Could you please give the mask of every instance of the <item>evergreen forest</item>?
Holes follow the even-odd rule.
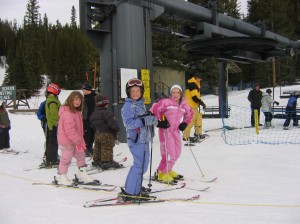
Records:
[[[28,89],[34,92],[39,90],[44,83],[49,81],[57,83],[64,89],[78,89],[81,83],[89,79],[90,84],[94,83],[93,76],[95,68],[99,74],[99,66],[100,62],[99,51],[89,40],[76,22],[76,12],[74,6],[70,9],[70,23],[62,24],[57,20],[55,24],[49,23],[46,14],[40,16],[38,0],[28,0],[27,7],[23,22],[20,26],[16,21],[8,21],[0,17],[0,56],[6,56],[7,68],[4,83],[6,85],[16,85],[18,89]],[[179,40],[178,36],[172,34],[181,30],[181,24],[170,15],[165,14],[152,22],[154,26],[162,27],[172,31],[169,35],[157,32],[153,32],[152,40],[153,44],[153,58],[154,66],[162,66],[189,73],[200,72],[209,86],[218,86],[218,61],[214,58],[210,58],[188,55],[182,48],[183,43]],[[265,23],[267,30],[295,40],[300,39],[300,0],[247,0],[248,11],[247,15],[242,14],[237,0],[218,0],[218,11],[229,16],[240,19],[246,22],[260,26]],[[235,85],[241,82],[259,82],[263,88],[272,86],[272,62],[251,64],[237,64],[243,71],[235,74],[229,74],[229,85]],[[292,84],[300,78],[298,72],[300,68],[300,59],[296,53],[294,57],[288,56],[276,60],[276,67],[277,85],[284,83]],[[189,2],[210,8],[211,0],[190,0]],[[44,79],[47,75],[48,80]]]

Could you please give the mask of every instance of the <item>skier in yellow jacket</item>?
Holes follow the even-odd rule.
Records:
[[[191,79],[189,79],[185,93],[185,97],[188,101],[188,105],[192,107],[194,114],[192,120],[187,127],[184,132],[183,137],[184,140],[190,140],[190,142],[196,142],[200,139],[197,138],[201,138],[200,128],[202,125],[202,116],[199,112],[199,108],[200,104],[205,110],[206,106],[205,103],[201,100],[200,95],[200,84],[201,78],[200,74],[196,73],[195,73]],[[194,126],[195,131],[194,133],[194,137],[190,137],[190,133],[193,126]]]

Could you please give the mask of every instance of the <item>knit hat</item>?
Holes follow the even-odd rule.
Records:
[[[108,96],[105,96],[97,94],[95,97],[96,106],[99,107],[103,107],[107,105],[108,104],[109,104]]]
[[[177,88],[178,89],[182,92],[182,89],[180,85],[176,84],[172,86],[171,86],[170,90],[170,94],[171,94],[173,89]]]
[[[86,83],[81,85],[81,89],[87,90],[91,91],[92,89],[91,85],[90,85]]]
[[[266,92],[266,93],[271,94],[272,92],[272,90],[271,89],[267,89]]]
[[[199,78],[202,79],[202,75],[200,73],[197,73],[193,74],[194,79],[195,78]]]

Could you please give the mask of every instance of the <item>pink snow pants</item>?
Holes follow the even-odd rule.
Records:
[[[175,163],[179,157],[181,153],[182,144],[181,140],[181,136],[179,130],[171,130],[171,128],[165,129],[159,128],[159,132],[160,148],[161,156],[162,158],[158,167],[158,170],[164,173],[167,173],[171,171]],[[168,153],[168,160],[166,156]],[[166,155],[166,150],[167,150],[167,154]]]
[[[82,167],[86,165],[85,162],[85,152],[83,151],[78,152],[75,145],[59,145],[61,152],[61,157],[59,165],[58,173],[61,174],[67,174],[69,166],[72,160],[73,156],[76,158],[78,167]]]

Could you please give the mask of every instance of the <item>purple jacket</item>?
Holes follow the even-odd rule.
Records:
[[[60,145],[70,145],[72,144],[77,146],[79,144],[84,142],[84,138],[83,137],[84,133],[83,130],[83,126],[82,115],[80,111],[76,111],[75,113],[71,112],[68,106],[61,106],[59,110],[59,117],[58,132],[57,137],[59,146]]]

